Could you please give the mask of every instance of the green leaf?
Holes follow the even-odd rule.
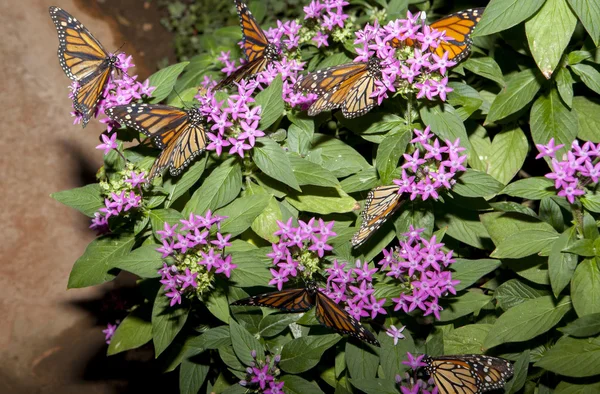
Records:
[[[251,366],[254,360],[251,355],[252,350],[256,351],[258,359],[264,360],[264,347],[252,334],[234,320],[230,320],[230,333],[233,347],[235,354],[242,363],[247,366]]]
[[[548,291],[536,289],[516,279],[510,279],[502,284],[495,290],[494,297],[498,302],[498,304],[502,309],[507,310],[526,301],[550,294]]]
[[[552,89],[550,93],[539,97],[533,105],[531,111],[530,119],[532,136],[535,143],[545,145],[553,137],[557,144],[563,144],[566,146],[557,153],[557,157],[561,157],[568,149],[573,141],[577,137],[578,129],[578,123],[577,114],[566,107],[560,98],[557,90]]]
[[[227,298],[224,292],[220,289],[216,290],[217,289],[212,289],[212,290],[206,299],[204,303],[207,308],[212,314],[214,316],[223,322],[227,324],[230,322],[230,318],[229,303]]]
[[[525,23],[526,34],[531,52],[539,68],[544,76],[548,79],[550,79],[560,60],[566,47],[569,42],[577,24],[577,19],[569,7],[566,0],[546,0],[539,12]]]
[[[169,66],[157,72],[149,77],[149,85],[156,87],[152,94],[151,103],[158,103],[167,97],[172,91],[178,77],[190,62],[184,62]]]
[[[580,263],[573,276],[571,283],[571,295],[573,299],[573,305],[579,317],[600,312],[600,270],[597,262],[597,258],[587,259]]]
[[[206,350],[213,349],[217,349],[224,346],[230,346],[231,344],[230,330],[228,325],[224,325],[218,327],[210,328],[201,335],[194,338],[186,344],[187,350],[185,354],[186,359],[202,353]]]
[[[129,253],[135,242],[135,238],[131,235],[125,234],[120,235],[107,235],[94,239],[87,247],[84,253],[75,263],[70,273],[67,289],[88,287],[100,284],[113,279],[115,275],[109,272],[111,268],[112,261]]]
[[[271,247],[247,251],[232,251],[232,262],[238,266],[231,272],[231,281],[235,282],[236,286],[242,287],[263,286],[272,279],[270,272],[268,268],[273,262],[265,255],[271,251]]]
[[[398,394],[397,384],[393,378],[388,378],[384,379],[380,378],[372,378],[370,379],[350,379],[350,382],[353,386],[367,394]]]
[[[400,339],[395,346],[393,340],[384,330],[381,330],[378,336],[378,339],[381,345],[379,352],[381,371],[383,371],[383,378],[392,379],[398,374],[402,374],[408,370],[408,366],[407,366],[401,362],[406,361],[406,353],[408,352],[415,353],[415,345],[412,337],[409,331],[406,329],[403,331],[404,339]],[[397,328],[401,328],[399,324]]]
[[[499,133],[495,135],[489,150],[489,155],[487,173],[504,185],[507,185],[519,171],[523,165],[527,156],[529,145],[527,138],[521,129],[515,125],[511,125],[510,127],[503,130]]]
[[[353,193],[355,192],[369,190],[375,187],[379,184],[379,180],[377,175],[377,171],[373,168],[369,168],[362,171],[345,179],[340,183],[343,190],[347,193]]]
[[[595,92],[595,93],[600,94],[600,73],[597,69],[590,65],[586,64],[577,64],[570,67],[579,76],[586,86]]]
[[[490,108],[485,124],[489,124],[502,119],[520,110],[533,100],[540,88],[542,79],[537,70],[531,69],[527,69],[511,76],[508,80],[505,88],[497,95]]]
[[[161,237],[157,232],[158,231],[164,230],[164,223],[168,223],[171,226],[178,223],[183,217],[179,211],[170,208],[168,209],[150,210],[148,214],[150,220],[153,233],[156,239],[160,241]]]
[[[482,36],[491,34],[506,30],[524,21],[533,15],[544,4],[545,0],[530,0],[526,1],[516,0],[492,0],[487,6],[479,23],[472,37],[478,36]]]
[[[561,66],[555,74],[555,80],[557,88],[561,98],[570,109],[572,107],[574,91],[573,93],[573,86],[574,80],[569,70],[565,67]]]
[[[486,229],[479,219],[479,213],[472,211],[468,211],[454,207],[452,210],[445,210],[442,215],[436,215],[435,220],[436,225],[440,228],[446,228],[446,234],[460,241],[477,248],[486,250],[494,248],[488,236]]]
[[[240,165],[234,157],[220,164],[205,180],[200,187],[196,190],[182,212],[186,218],[191,213],[203,215],[210,209],[212,211],[225,205],[234,200],[238,195],[241,189],[242,183],[242,175]]]
[[[586,337],[593,336],[600,333],[600,313],[594,313],[592,314],[585,315],[568,324],[568,325],[562,328],[559,328],[560,331],[571,336],[580,337]]]
[[[555,389],[554,394],[597,394],[600,390],[600,382],[587,384],[575,384],[565,381],[561,381]]]
[[[562,252],[563,250],[574,236],[574,231],[572,227],[563,233],[555,242],[552,246],[548,264],[550,281],[554,295],[557,297],[569,283],[577,265],[577,256],[571,253]]]
[[[490,255],[490,257],[497,258],[502,258],[517,259],[541,252],[551,247],[552,245],[558,237],[558,233],[553,229],[551,230],[526,230],[518,232],[506,238],[499,243],[494,251]]]
[[[298,191],[302,191],[296,179],[289,159],[280,145],[268,137],[263,137],[258,139],[257,140],[257,144],[254,148],[253,155],[253,159],[256,165],[267,175],[285,184]]]
[[[489,259],[471,260],[457,258],[455,262],[451,265],[451,269],[455,272],[451,275],[453,280],[460,280],[460,283],[455,286],[456,291],[460,291],[465,289],[473,284],[484,276],[498,268],[502,263],[498,260]]]
[[[379,364],[379,357],[368,345],[361,342],[358,346],[350,342],[347,342],[345,348],[345,357],[347,366],[351,377],[355,379],[364,379],[375,378]]]
[[[302,158],[297,154],[289,152],[288,155],[294,175],[299,185],[310,185],[326,187],[338,187],[340,184],[335,176],[330,171],[319,165]]]
[[[283,215],[279,203],[270,193],[268,196],[269,199],[266,207],[252,223],[251,228],[257,235],[270,242],[277,242],[279,237],[273,235],[279,228],[276,221],[283,221]]]
[[[329,334],[327,335],[303,337],[292,340],[284,345],[281,355],[281,361],[279,365],[282,370],[286,372],[296,374],[307,371],[317,365],[325,351],[336,344],[342,338],[336,334]]]
[[[276,313],[265,316],[262,320],[259,325],[259,335],[262,337],[272,337],[277,335],[291,324],[296,322],[301,316],[301,314],[285,313]]]
[[[322,165],[338,178],[342,178],[356,173],[364,169],[370,168],[370,166],[363,157],[363,156],[351,147],[338,139],[326,135],[315,133],[312,143],[312,152],[320,148],[323,161]]]
[[[261,195],[250,195],[238,198],[225,207],[220,209],[215,212],[216,215],[227,217],[221,225],[221,232],[230,234],[233,236],[239,235],[250,227],[254,221],[264,210],[272,197],[266,194]]]
[[[49,195],[55,200],[67,206],[77,210],[89,217],[94,217],[94,213],[104,206],[104,199],[101,194],[101,189],[99,184],[90,184],[82,187],[58,192]]]
[[[505,85],[505,81],[503,76],[502,71],[499,66],[493,58],[489,57],[471,57],[464,62],[463,65],[466,69],[478,75],[491,80],[497,83],[502,87],[506,86]]]
[[[287,134],[287,143],[291,150],[294,152],[304,156],[308,153],[314,134],[314,123],[312,128],[304,128],[299,126],[295,124],[291,124],[289,128]]]
[[[444,322],[451,321],[463,316],[473,313],[478,313],[481,309],[484,306],[492,300],[492,297],[476,291],[466,291],[464,294],[446,299],[449,303],[440,313],[440,317],[439,321]]]
[[[431,127],[432,132],[443,140],[449,140],[453,142],[458,138],[460,138],[460,145],[466,149],[467,154],[471,148],[467,133],[464,125],[461,119],[457,114],[455,109],[448,104],[429,107],[424,105],[420,110],[420,114],[424,123]]]
[[[278,380],[284,382],[284,392],[287,394],[323,394],[323,392],[315,382],[310,382],[304,379],[299,376],[293,375],[283,375]]]
[[[553,328],[572,307],[570,297],[564,297],[557,301],[551,296],[543,296],[519,304],[509,309],[496,320],[484,342],[484,346],[488,349],[507,342],[522,342],[533,338]]]
[[[600,194],[597,194],[593,195],[590,193],[587,194],[581,198],[581,201],[583,205],[587,210],[591,212],[600,213]]]
[[[202,386],[210,369],[208,365],[197,364],[188,360],[183,360],[180,367],[179,382],[179,390],[180,394],[197,394]]]
[[[324,188],[313,186],[305,186],[302,194],[296,193],[290,194],[286,199],[292,206],[300,211],[312,212],[324,215],[332,213],[344,213],[359,209],[359,206],[355,199],[351,197],[339,188]]]
[[[465,83],[459,82],[449,82],[448,86],[449,86],[454,90],[449,93],[447,102],[451,105],[456,108],[456,113],[461,119],[463,121],[467,120],[473,113],[482,107],[483,101],[478,91],[474,89]]]
[[[406,150],[406,148],[412,136],[412,132],[406,129],[398,132],[392,131],[382,142],[378,147],[376,158],[377,158],[376,167],[383,184],[390,184],[393,178],[393,174],[397,167],[399,159]]]
[[[551,180],[544,177],[532,177],[519,180],[508,185],[502,192],[502,194],[506,194],[512,197],[517,197],[534,200],[540,200],[546,197],[551,197],[557,194],[554,188],[554,184]]]
[[[483,197],[495,195],[504,189],[504,185],[486,173],[470,169],[467,169],[467,171],[462,173],[458,178],[456,183],[452,189],[455,193],[464,197]]]
[[[513,366],[514,370],[514,374],[512,379],[507,383],[504,389],[505,393],[512,394],[518,392],[525,384],[527,380],[528,375],[528,371],[530,360],[530,350],[525,350],[517,359]]]
[[[600,4],[594,0],[568,0],[569,4],[581,22],[596,45],[596,46],[600,45]]]
[[[265,130],[277,121],[282,115],[285,108],[282,96],[283,83],[281,75],[278,75],[266,89],[256,95],[256,105],[260,105],[262,110],[259,126],[261,130]]]
[[[143,307],[138,307],[129,314],[119,325],[112,338],[107,351],[107,355],[113,355],[128,350],[138,348],[147,343],[152,339],[152,323],[146,318]]]
[[[166,297],[164,285],[161,287],[155,299],[152,312],[152,334],[155,351],[155,357],[158,357],[172,342],[183,327],[187,319],[189,312],[189,307],[178,305],[170,306],[171,298]]]
[[[207,163],[208,155],[206,155],[201,159],[194,163],[181,175],[175,178],[169,177],[163,182],[163,188],[167,191],[168,195],[165,204],[165,208],[169,208],[176,200],[184,194],[201,178]]]
[[[568,247],[564,249],[565,252],[569,252],[579,256],[588,257],[594,257],[597,251],[594,246],[594,242],[590,239],[583,239],[572,242]]]
[[[577,115],[579,124],[578,138],[587,141],[591,141],[596,143],[600,142],[600,102],[596,98],[578,97],[573,98],[573,109]]]
[[[118,257],[111,261],[111,267],[123,270],[130,272],[142,278],[153,278],[160,277],[158,271],[163,265],[163,260],[160,253],[155,250],[161,246],[157,244],[146,244],[128,253]]]
[[[543,368],[547,370],[561,375],[573,377],[583,377],[592,376],[600,374],[600,338],[579,339],[567,337],[562,337],[554,346],[544,353],[541,359],[534,366]]]
[[[481,354],[483,351],[483,343],[492,325],[490,324],[472,324],[470,325],[463,326],[451,331],[443,337],[444,351],[447,354]]]

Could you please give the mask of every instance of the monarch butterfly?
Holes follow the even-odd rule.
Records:
[[[254,296],[233,302],[231,305],[244,306],[260,306],[274,308],[287,312],[304,312],[316,306],[315,316],[320,323],[325,326],[343,334],[347,334],[366,342],[376,346],[380,346],[379,342],[372,333],[365,329],[363,325],[338,305],[326,295],[319,290],[317,284],[311,281],[307,283],[306,287],[298,289],[291,289]]]
[[[78,20],[60,8],[51,5],[49,11],[58,33],[59,42],[58,55],[60,65],[67,76],[72,80],[77,82],[78,86],[73,95],[73,103],[75,110],[82,115],[82,127],[86,126],[93,114],[109,79],[111,72],[116,68],[117,56],[108,54],[101,44],[96,39]]]
[[[470,52],[472,41],[470,37],[481,18],[485,8],[473,8],[451,14],[431,24],[430,27],[444,33],[448,40],[443,42],[434,50],[438,56],[442,57],[446,51],[449,52],[448,60],[459,62],[468,56]],[[401,45],[400,40],[394,39],[391,44],[397,47]],[[409,46],[413,46],[415,41],[408,39],[404,43]]]
[[[377,187],[369,191],[362,215],[363,220],[359,230],[353,237],[351,241],[353,247],[357,247],[366,241],[376,230],[380,228],[387,218],[395,212],[405,201],[401,199],[401,194],[398,194],[399,186],[395,185],[383,186]]]
[[[513,367],[510,362],[504,359],[500,358],[482,355],[454,355],[456,356],[425,357],[422,361],[428,365],[424,369],[434,380],[440,394],[479,394],[485,391],[498,389],[503,387],[506,382],[513,374]]]
[[[268,40],[264,32],[259,26],[246,4],[239,0],[235,0],[235,2],[240,20],[243,38],[243,52],[248,62],[236,71],[218,83],[214,90],[218,90],[229,85],[234,82],[238,82],[251,76],[264,71],[269,63],[279,59],[279,53],[277,47]]]
[[[205,150],[206,142],[204,118],[196,108],[185,110],[175,107],[163,105],[132,104],[107,108],[105,113],[113,120],[133,128],[152,138],[154,142],[162,151],[154,163],[149,176],[150,181],[167,167],[170,167],[170,174],[177,177],[191,162],[194,158]]]
[[[300,78],[294,86],[294,90],[304,93],[314,93],[320,97],[309,107],[308,114],[314,116],[321,112],[341,107],[343,116],[347,118],[354,118],[365,114],[377,105],[377,100],[371,96],[377,88],[376,81],[381,79],[381,67],[379,58],[371,57],[368,62],[357,62],[335,66],[316,71]]]

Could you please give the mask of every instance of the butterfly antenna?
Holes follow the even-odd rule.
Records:
[[[180,99],[182,104],[184,108],[185,109],[187,110],[188,109],[183,99],[175,88],[173,88],[173,90],[179,98]]]

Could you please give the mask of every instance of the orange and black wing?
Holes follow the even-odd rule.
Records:
[[[374,335],[369,331],[357,320],[346,311],[327,296],[318,290],[316,294],[316,305],[315,316],[321,324],[342,334],[350,335],[360,340],[376,346],[381,346]]]
[[[353,237],[351,243],[355,248],[365,242],[385,221],[391,215],[402,205],[403,201],[398,193],[399,187],[395,185],[383,186],[377,187],[369,191],[362,215],[363,220],[359,230]]]
[[[342,107],[342,113],[345,118],[350,119],[364,115],[377,105],[377,99],[370,96],[375,92],[377,86],[375,82],[376,78],[367,72],[360,79],[355,82],[353,87],[349,91]]]
[[[513,368],[509,361],[500,358],[481,355],[457,355],[453,356],[427,357],[422,360],[428,365],[425,368],[426,372],[434,379],[436,386],[441,394],[479,394],[486,391],[499,389],[503,387],[508,379],[513,375]]]
[[[269,62],[266,57],[259,57],[253,61],[245,64],[238,69],[230,75],[222,80],[215,86],[214,90],[216,91],[221,89],[231,84],[248,78],[261,72],[265,70]]]
[[[315,304],[314,298],[305,287],[298,289],[291,289],[254,296],[233,302],[231,305],[244,306],[258,306],[274,308],[287,312],[302,312],[311,309]]]
[[[462,60],[468,56],[470,52],[472,41],[470,37],[481,18],[484,8],[474,8],[449,15],[431,24],[431,27],[444,33],[448,41],[443,41],[439,47],[435,49],[436,54],[441,57],[446,51],[449,52],[449,59],[458,62]]]

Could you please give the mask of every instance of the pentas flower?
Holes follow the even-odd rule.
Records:
[[[407,352],[407,360],[401,363],[410,367],[409,371],[405,373],[404,378],[400,375],[396,375],[395,380],[399,386],[402,394],[438,394],[438,390],[433,379],[431,378],[425,380],[419,372],[421,368],[427,365],[421,361],[424,357],[424,355],[414,356],[409,352]]]
[[[120,321],[116,321],[115,324],[108,324],[106,329],[102,330],[102,331],[105,335],[105,340],[106,344],[110,344],[111,340],[115,333],[117,328],[120,323]]]
[[[102,93],[101,98],[96,107],[96,117],[100,114],[105,114],[106,108],[118,105],[126,105],[136,100],[151,96],[156,87],[150,86],[148,80],[142,83],[137,80],[137,76],[130,77],[127,73],[128,69],[135,66],[132,62],[132,57],[128,56],[124,53],[119,53],[115,64],[116,70],[113,70]],[[106,124],[108,132],[119,125],[107,117],[100,120],[100,122]],[[73,98],[74,94],[80,87],[79,82],[73,82],[70,88],[69,98]],[[74,111],[70,114],[75,117],[74,124],[81,123],[82,117],[78,112]]]
[[[309,5],[304,7],[304,13],[305,29],[301,32],[300,43],[311,42],[319,48],[323,46],[329,46],[329,38],[337,42],[342,42],[351,36],[350,29],[346,22],[349,17],[344,11],[344,7],[350,4],[345,0],[312,0]]]
[[[94,217],[91,221],[90,228],[96,231],[98,235],[105,234],[110,232],[109,223],[109,218],[118,216],[125,217],[130,217],[133,213],[138,211],[143,205],[143,192],[142,185],[147,182],[146,173],[135,167],[135,164],[128,162],[124,169],[114,174],[110,179],[99,182],[101,193],[104,199],[104,206],[94,213]]]
[[[210,210],[203,216],[191,213],[189,217],[174,225],[164,224],[163,230],[156,231],[163,245],[157,249],[163,259],[168,259],[169,265],[166,261],[158,272],[161,276],[161,282],[165,289],[165,296],[171,299],[170,305],[181,304],[183,297],[200,297],[211,287],[215,274],[220,274],[230,279],[231,273],[237,266],[232,261],[231,255],[224,252],[229,245],[230,234],[224,235],[218,231],[219,225],[226,217],[213,215]]]
[[[561,161],[556,158],[556,154],[564,145],[556,145],[553,137],[547,145],[539,144],[535,144],[540,152],[536,157],[537,159],[545,157],[549,157],[551,160],[552,171],[544,176],[553,180],[559,196],[565,197],[570,203],[574,203],[577,197],[585,194],[586,190],[586,186],[597,184],[600,178],[600,143],[596,145],[589,141],[581,145],[577,139],[571,145],[571,150],[564,154]]]
[[[257,358],[257,352],[253,349],[250,354],[253,359],[251,366],[246,369],[247,374],[246,379],[240,381],[239,384],[247,389],[247,392],[271,394],[284,394],[283,390],[284,382],[278,382],[277,379],[280,373],[278,366],[281,359],[281,355],[277,355],[271,359],[269,355],[265,356],[265,360]]]
[[[358,56],[353,60],[357,62],[365,62],[374,57],[379,58],[381,69],[381,79],[379,88],[373,93],[372,97],[376,97],[379,103],[392,93],[415,94],[418,99],[425,98],[432,101],[438,98],[445,102],[447,94],[453,90],[448,85],[447,70],[457,63],[448,59],[450,53],[446,52],[441,56],[431,53],[445,38],[444,34],[420,22],[419,14],[413,15],[409,12],[406,19],[391,21],[385,26],[381,26],[376,22],[355,33],[356,38],[354,42]],[[412,45],[407,45],[408,40],[412,41]]]
[[[406,314],[420,308],[424,316],[432,315],[439,320],[441,308],[438,303],[439,299],[449,293],[456,294],[454,286],[460,282],[452,279],[452,274],[448,267],[454,262],[452,258],[453,252],[444,253],[441,248],[445,245],[438,241],[435,235],[430,238],[422,237],[423,229],[416,229],[411,225],[408,232],[402,235],[407,239],[399,242],[399,246],[383,251],[384,258],[378,262],[382,271],[387,271],[386,275],[397,282],[400,293],[398,298],[391,298],[395,304],[394,311],[403,310]]]

